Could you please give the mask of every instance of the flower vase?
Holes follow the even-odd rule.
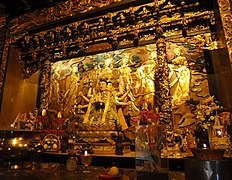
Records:
[[[151,151],[151,158],[152,156],[153,163],[155,170],[160,170],[161,168],[161,150],[157,149],[153,149],[149,151]]]
[[[161,125],[141,125],[136,127],[136,138],[135,142],[136,162],[136,169],[140,171],[148,171],[152,172],[161,168],[161,150],[165,141],[166,134],[165,133],[165,127]]]

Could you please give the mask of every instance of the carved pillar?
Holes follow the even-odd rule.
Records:
[[[5,37],[6,23],[6,19],[4,16],[0,18],[0,65],[2,60],[3,49]]]
[[[7,17],[1,17],[0,20],[0,111],[1,109],[1,105],[3,92],[4,84],[6,69],[7,61],[8,57],[8,53],[10,44],[10,40],[8,37],[7,39],[5,38],[8,32],[7,33],[6,23],[7,25],[6,18]]]
[[[47,111],[49,103],[50,87],[50,76],[51,68],[51,64],[49,60],[46,60],[42,68],[42,70],[40,80],[39,87],[40,103],[40,109],[43,110],[41,109],[46,109]]]
[[[230,61],[232,64],[232,20],[231,22],[232,18],[231,7],[232,2],[229,1],[231,0],[217,0],[218,2],[220,14],[223,27],[224,35],[225,33],[226,44],[228,49]]]
[[[158,85],[156,85],[156,92],[160,92],[157,95],[159,96],[160,106],[160,115],[159,113],[160,119],[160,123],[163,124],[167,125],[172,126],[172,106],[170,93],[169,78],[168,79],[170,69],[169,68],[166,59],[166,47],[165,38],[163,35],[162,27],[160,26],[159,25],[156,29],[157,35],[157,39],[156,43],[157,51],[158,65],[157,69],[158,69],[155,75],[155,79],[159,80],[158,81]]]

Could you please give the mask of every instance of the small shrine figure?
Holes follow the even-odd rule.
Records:
[[[64,31],[65,40],[68,41],[73,41],[73,32],[71,28],[67,26]]]
[[[105,33],[105,27],[103,18],[101,18],[99,19],[98,28],[97,26],[99,36],[103,36]]]
[[[35,49],[39,49],[41,45],[41,41],[39,35],[35,35],[33,39],[33,45]]]
[[[113,58],[110,57],[110,54],[108,58],[107,56],[107,59],[104,60],[104,66],[101,70],[101,76],[105,78],[110,79],[112,78],[112,74],[113,70],[112,64]]]
[[[21,42],[21,47],[23,51],[28,51],[30,46],[30,37],[26,35],[25,35],[22,41]]]
[[[117,18],[116,21],[117,19],[117,24],[116,22],[118,29],[120,27],[124,27],[125,25],[126,19],[124,15],[125,14],[121,12]]]
[[[84,38],[89,39],[90,37],[90,31],[89,24],[86,22],[85,21],[81,28],[82,30],[83,35],[82,33],[83,37]]]
[[[139,22],[145,22],[145,23],[149,22],[150,18],[150,13],[145,6],[144,8],[143,6],[142,11],[140,11],[138,15],[139,17]]]
[[[129,20],[128,21],[130,25],[134,25],[135,23],[135,14],[132,6],[131,8],[130,6],[129,11]]]
[[[90,32],[91,38],[97,38],[99,34],[98,33],[98,24],[96,23],[92,23],[94,24],[91,24],[90,28]]]
[[[47,46],[54,45],[56,40],[56,36],[54,31],[49,31],[46,35],[45,33],[44,40],[44,45]]]
[[[110,13],[106,15],[105,18],[106,18],[105,29],[107,33],[111,32],[114,28],[114,24],[112,18],[112,14]]]

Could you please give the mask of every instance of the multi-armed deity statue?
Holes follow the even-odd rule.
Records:
[[[120,60],[122,61],[122,65],[118,68],[114,68],[113,65],[114,61],[113,58],[108,57],[104,62],[103,66],[95,66],[97,67],[90,71],[96,74],[91,80],[92,82],[89,86],[88,94],[84,94],[80,89],[79,96],[84,99],[77,106],[77,112],[84,112],[83,117],[82,115],[84,125],[88,124],[88,129],[96,129],[96,125],[101,127],[105,130],[115,130],[115,123],[122,125],[122,129],[127,129],[127,124],[125,119],[124,114],[134,114],[139,113],[139,109],[136,105],[136,100],[132,92],[132,79],[131,70],[127,64],[129,60],[128,54]]]

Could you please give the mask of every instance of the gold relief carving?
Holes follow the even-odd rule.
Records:
[[[227,46],[230,60],[231,64],[232,62],[232,17],[230,5],[231,2],[228,0],[218,0],[219,8],[220,13],[223,27],[224,32]]]
[[[157,23],[157,21],[150,21],[146,23],[145,23],[127,24],[123,21],[121,21],[124,15],[121,15],[122,12],[117,12],[119,13],[114,13],[105,15],[104,17],[109,19],[105,23],[106,24],[106,28],[102,28],[100,27],[104,27],[104,22],[100,18],[98,23],[90,24],[88,24],[88,21],[84,21],[80,23],[75,23],[69,24],[68,27],[70,27],[75,30],[76,36],[80,36],[81,35],[84,41],[91,41],[92,38],[99,38],[112,35],[113,36],[117,34],[120,34],[120,36],[125,36],[130,32],[135,32],[136,31],[140,33],[141,28],[141,32],[144,31],[148,31],[152,30]],[[193,21],[195,20],[191,19],[192,18],[198,19],[200,18],[208,20],[212,15],[212,11],[206,11],[208,12],[198,13],[200,12],[194,13],[190,13],[185,16],[186,20],[186,22],[185,26]],[[180,25],[182,25],[184,19],[180,18],[169,18],[165,16],[162,16],[160,20],[161,24],[162,27],[166,27],[167,28],[171,26]],[[53,29],[49,30],[50,32],[52,31],[59,36],[65,29],[67,26],[62,26],[64,27],[60,27]],[[45,32],[41,32],[35,35],[40,36],[41,40],[45,40],[48,32],[46,30]],[[154,34],[150,33],[149,34],[145,34],[141,38],[149,40],[154,38]],[[114,26],[113,21],[111,25],[110,24],[112,18],[118,19],[119,24],[116,23],[116,27],[112,27]],[[188,29],[192,30],[190,29],[197,30],[194,27]],[[69,44],[70,43],[70,39],[69,39],[67,43]],[[172,34],[173,33],[177,32],[172,30]],[[81,29],[78,33],[77,29]],[[72,33],[70,37],[72,36],[74,36]],[[112,29],[117,28],[114,30]]]
[[[41,9],[43,10],[38,10],[32,13],[28,13],[20,16],[11,20],[10,24],[11,24],[9,33],[12,34],[17,33],[23,31],[27,31],[31,29],[33,29],[40,25],[55,21],[68,17],[78,14],[82,13],[95,9],[103,7],[115,2],[119,2],[122,0],[100,0],[96,1],[92,0],[83,0],[79,1],[72,0],[59,3],[55,6],[49,8]]]
[[[162,107],[162,115],[161,122],[169,124],[170,118],[168,105],[172,105],[167,103],[170,97],[165,96],[169,93],[168,85],[162,83],[167,81],[167,76],[165,76],[168,71],[168,66],[162,65],[166,63],[164,49],[163,45],[165,44],[164,38],[163,40],[158,40],[159,44],[159,54],[162,54],[163,58],[159,59],[162,64],[158,64],[157,65],[156,44],[134,48],[124,49],[78,58],[71,59],[67,61],[61,61],[53,63],[52,67],[52,71],[50,79],[50,104],[49,109],[59,109],[63,108],[63,111],[68,113],[72,112],[77,116],[83,118],[84,123],[89,123],[87,129],[92,130],[96,129],[95,123],[101,122],[103,123],[106,119],[102,120],[105,111],[113,116],[107,116],[107,122],[115,116],[114,111],[114,107],[110,106],[108,111],[103,110],[108,106],[106,102],[117,103],[122,109],[124,115],[131,115],[133,118],[139,116],[139,109],[157,107],[161,104],[165,103]],[[157,76],[159,79],[154,79],[154,74],[157,70],[159,69]],[[161,88],[156,93],[156,84]],[[160,95],[161,90],[166,91]],[[64,100],[63,105],[59,100]],[[112,96],[108,97],[108,91]],[[158,101],[155,105],[153,101]],[[159,80],[163,80],[163,82],[159,82]]]
[[[9,30],[9,34],[11,35],[26,32],[29,30],[34,28],[42,24],[46,23],[46,16],[45,14],[38,11],[37,11],[33,13],[28,13],[28,14],[17,17],[11,20],[9,24],[10,25]]]
[[[128,40],[124,39],[123,41],[120,41],[118,45],[121,46],[131,44],[133,44],[133,40]]]
[[[173,18],[169,18],[169,11],[163,12],[170,9],[162,9],[159,14],[160,18],[155,10],[154,12],[154,3],[148,4],[136,7],[131,7],[125,10],[106,14],[99,17],[83,20],[79,22],[75,22],[34,34],[27,34],[17,42],[17,45],[23,54],[22,58],[30,57],[24,60],[31,62],[25,65],[36,64],[48,59],[55,61],[59,59],[66,59],[70,57],[87,55],[89,53],[105,50],[110,50],[110,44],[112,50],[121,47],[134,44],[136,46],[141,43],[152,42],[159,33],[156,28],[159,19],[160,26],[165,29],[164,35],[169,38],[172,36],[193,35],[199,31],[209,31],[209,26],[214,24],[214,15],[212,11],[188,12],[186,7],[186,12],[183,17],[180,16],[178,6],[174,10]],[[34,68],[30,68],[28,74],[35,70]],[[11,38],[12,42],[17,38]],[[191,6],[197,6],[195,3]]]
[[[230,14],[231,10],[230,12],[230,4],[229,0],[218,0],[219,10],[223,12],[225,14]]]
[[[77,2],[75,1],[68,1],[60,3],[56,6],[40,10],[41,11],[34,11],[36,12],[26,14],[14,19],[10,22],[10,34],[18,34],[27,31],[40,25],[66,18],[67,17],[82,13],[88,9],[89,7],[93,7],[90,9],[95,9],[104,6],[106,6],[114,2],[119,2],[120,0],[115,1],[111,0],[103,0],[95,2],[90,0],[88,4],[86,1]],[[125,10],[120,12],[121,13],[129,13],[132,21],[135,21],[135,13],[139,13],[137,18],[139,17],[143,19],[143,21],[146,21],[149,16],[151,20],[152,18],[157,15],[157,12],[148,10],[149,9],[153,8],[154,4],[155,3],[150,3],[145,6],[131,7]],[[154,24],[154,20],[146,22],[147,23],[142,26],[148,26]],[[160,11],[161,14],[169,13],[169,9],[166,8],[167,12],[165,12],[165,9]],[[167,22],[171,20],[173,19],[167,20],[169,19],[163,19],[164,21],[164,27]],[[166,1],[158,1],[159,6],[164,5],[162,4]],[[114,16],[118,13],[110,13],[109,12],[110,16]],[[137,28],[141,28],[138,26],[141,26],[144,22],[141,23],[137,25]],[[198,5],[193,5],[196,6]],[[187,6],[186,9],[188,8]],[[197,14],[192,14],[195,15]],[[123,19],[122,22],[123,24]],[[109,23],[108,21],[107,24]],[[120,29],[122,28],[121,26]]]

